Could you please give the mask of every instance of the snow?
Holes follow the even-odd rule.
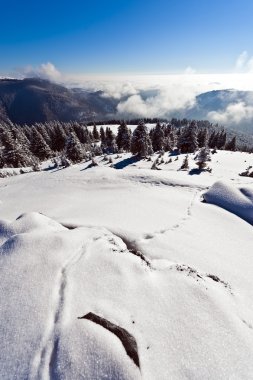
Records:
[[[212,173],[191,174],[179,170],[185,156],[172,157],[172,162],[159,165],[160,170],[150,170],[152,162],[145,160],[133,161],[130,154],[112,155],[114,168],[100,157],[96,158],[100,166],[87,169],[89,162],[63,169],[24,174],[0,179],[0,279],[0,336],[2,344],[0,354],[0,378],[4,380],[15,379],[153,379],[251,379],[253,371],[253,302],[252,220],[253,179],[237,175],[252,163],[252,154],[220,151],[212,156]],[[140,369],[128,356],[120,340],[111,332],[91,321],[77,318],[89,313],[93,313],[128,331],[137,341]],[[189,155],[190,170],[196,168],[194,155]],[[171,158],[165,153],[164,162]]]
[[[239,188],[232,186],[228,183],[222,181],[218,181],[205,193],[204,197],[207,202],[222,207],[227,210],[237,215],[252,224],[253,224],[253,187],[239,187]]]

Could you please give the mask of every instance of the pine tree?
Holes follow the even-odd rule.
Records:
[[[92,134],[94,141],[99,141],[100,139],[100,135],[98,131],[95,122],[94,124]]]
[[[50,146],[51,146],[53,151],[58,152],[64,151],[63,150],[65,146],[66,137],[67,135],[62,125],[58,122],[53,125],[51,125],[49,129],[49,133],[51,137],[51,142]]]
[[[89,134],[89,132],[86,125],[82,125],[78,123],[76,123],[73,125],[73,129],[76,135],[81,143],[82,144],[88,144],[88,146],[91,142]]]
[[[187,154],[184,159],[181,167],[180,170],[188,170],[189,168],[189,158]]]
[[[84,159],[85,155],[85,151],[77,137],[74,132],[71,132],[69,136],[68,136],[66,140],[65,151],[64,153],[65,157],[73,163],[77,163],[82,161]]]
[[[140,122],[136,129],[134,131],[132,136],[131,147],[131,151],[133,154],[137,154],[140,158],[143,158],[153,153],[152,145],[148,132],[147,128],[143,122]]]
[[[179,138],[178,145],[179,150],[180,148],[181,153],[193,153],[197,150],[198,146],[197,133],[197,129],[196,122],[194,121],[187,127],[185,127],[182,133]]]
[[[101,125],[100,130],[100,135],[101,145],[105,145],[106,139],[105,131],[103,127]]]
[[[198,144],[199,148],[206,147],[208,146],[209,136],[208,130],[206,127],[205,129],[201,128],[198,134]]]
[[[47,159],[51,157],[52,156],[52,152],[50,148],[45,141],[39,132],[34,128],[33,129],[33,137],[31,145],[31,149],[34,154],[37,158],[42,161]]]
[[[2,138],[3,146],[2,150],[1,155],[2,166],[17,167],[24,167],[32,165],[32,155],[31,153],[25,144],[21,144],[18,139],[14,138],[12,133],[10,129],[6,129],[3,133]]]
[[[207,161],[211,161],[210,150],[205,147],[201,148],[197,155],[195,159],[197,164],[199,168],[199,170],[203,170],[206,166],[207,165]]]
[[[118,128],[118,132],[116,140],[117,145],[119,150],[126,151],[124,152],[128,152],[130,151],[131,143],[131,132],[126,123],[124,122],[122,122]]]
[[[226,144],[225,149],[231,151],[236,151],[236,136],[235,136]]]
[[[116,142],[116,138],[111,129],[110,128],[106,128],[106,135],[105,146],[105,150],[107,154],[113,154],[118,152],[118,148]]]
[[[160,123],[157,123],[155,128],[152,134],[152,144],[154,152],[160,151],[164,149],[165,145],[165,135],[162,127]]]

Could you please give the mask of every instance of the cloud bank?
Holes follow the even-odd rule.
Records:
[[[244,102],[241,102],[243,101],[228,105],[224,111],[212,111],[207,114],[207,118],[211,121],[224,125],[237,125],[242,122],[248,122],[253,119],[253,105],[248,105]]]
[[[59,81],[63,79],[63,77],[59,70],[55,67],[55,65],[50,62],[46,62],[48,63],[43,63],[40,65],[36,67],[31,66],[27,66],[19,71],[19,75],[17,76],[26,77],[36,77],[49,80],[52,81]]]
[[[78,87],[83,88],[89,91],[102,91],[101,96],[115,99],[118,103],[116,117],[163,117],[168,118],[175,115],[176,113],[190,109],[195,105],[197,95],[208,91],[225,89],[248,90],[253,91],[253,57],[250,56],[247,51],[243,51],[238,57],[235,63],[234,72],[229,74],[199,74],[189,65],[181,74],[171,75],[90,75],[63,73],[51,62],[43,63],[36,67],[28,66],[19,71],[19,77],[39,77],[63,84],[68,87]],[[212,121],[224,124],[237,124],[243,121],[253,119],[253,99],[250,99],[246,102],[240,99],[234,99],[231,93],[231,98],[225,108],[218,111],[216,109],[208,113],[207,117]]]

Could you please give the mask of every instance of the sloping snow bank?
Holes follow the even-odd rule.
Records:
[[[236,187],[230,184],[223,181],[218,181],[204,194],[204,198],[206,202],[216,205],[225,209],[228,211],[233,213],[253,225],[253,187]]]
[[[207,379],[250,379],[253,371],[252,325],[241,319],[237,304],[241,292],[228,283],[226,278],[217,277],[216,273],[206,272],[172,260],[152,260],[149,267],[146,262],[129,250],[123,240],[104,228],[86,227],[69,230],[41,214],[31,213],[22,216],[12,223],[2,223],[1,231],[3,243],[0,247],[0,339],[1,343],[0,358],[0,380],[19,379],[68,379],[82,380],[109,379],[122,380]],[[91,321],[77,318],[89,313],[93,313],[126,330],[136,340],[140,362],[140,369],[127,354],[120,340],[112,333]],[[251,277],[248,285],[251,289]]]

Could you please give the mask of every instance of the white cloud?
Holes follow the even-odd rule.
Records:
[[[74,85],[85,88],[92,91],[103,90],[106,96],[120,100],[117,111],[119,117],[158,117],[170,117],[177,111],[187,109],[194,105],[196,95],[209,91],[221,89],[253,90],[253,73],[215,74],[196,74],[186,75],[184,73],[180,75],[83,75],[65,75],[64,79],[66,84],[70,87]],[[235,103],[231,91],[231,103]]]
[[[157,91],[154,91],[154,95],[148,96],[144,98],[142,94],[143,91],[140,90],[138,95],[132,95],[126,100],[119,103],[117,108],[118,114],[123,116],[126,115],[144,117],[155,117],[158,115],[161,117],[169,117],[173,111],[178,111],[182,109],[186,109],[192,107],[195,102],[195,95],[194,91],[189,90],[181,88],[173,89],[173,87],[157,89]]]
[[[249,54],[245,51],[238,57],[236,65],[241,72],[226,74],[196,74],[190,66],[181,74],[175,75],[90,75],[79,74],[60,73],[53,63],[44,63],[36,67],[30,66],[18,71],[21,77],[35,76],[55,81],[63,84],[69,87],[80,87],[90,91],[95,91],[102,90],[105,97],[111,97],[119,101],[118,110],[118,117],[122,115],[144,117],[144,116],[155,117],[159,115],[161,117],[170,117],[177,111],[188,109],[194,105],[196,95],[209,91],[221,89],[253,90],[253,57],[249,58]],[[225,112],[211,112],[208,116],[214,121],[218,121],[225,124],[229,120],[240,120],[251,116],[251,110],[247,104],[253,104],[253,100],[245,102],[247,105],[239,103],[239,105],[235,106],[236,99],[230,98],[230,104]]]
[[[59,70],[55,67],[55,65],[50,62],[46,62],[48,63],[43,63],[39,66],[38,67],[28,66],[20,70],[19,69],[21,76],[28,77],[39,77],[43,79],[47,79],[53,81],[58,81],[62,79],[62,75]]]
[[[184,73],[187,75],[189,75],[196,74],[196,70],[190,66],[189,66],[185,69]]]
[[[238,57],[236,61],[236,69],[240,70],[243,69],[244,69],[246,63],[248,58],[248,53],[247,51],[243,51]]]
[[[251,58],[249,55],[247,51],[245,50],[239,55],[236,61],[236,65],[235,66],[237,71],[252,73],[253,73],[253,55]]]
[[[133,84],[128,82],[124,83],[112,83],[114,82],[110,83],[102,84],[100,89],[104,91],[104,97],[112,97],[116,99],[120,99],[123,97],[127,96],[131,96],[137,94],[137,91]]]
[[[234,124],[238,124],[243,121],[248,121],[253,119],[253,104],[252,106],[245,103],[246,102],[240,101],[242,102],[232,103],[234,104],[229,104],[224,111],[218,111],[220,112],[215,111],[209,112],[207,116],[211,121],[219,123],[224,125],[225,124],[231,125]]]

